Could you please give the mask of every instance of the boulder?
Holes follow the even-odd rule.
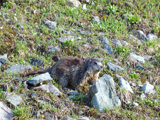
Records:
[[[104,74],[100,79],[93,83],[93,84],[89,89],[88,96],[90,100],[91,98],[91,105],[95,108],[99,110],[101,112],[105,112],[105,109],[113,109],[119,106],[121,106],[121,102],[118,96],[117,95],[115,88],[115,84],[113,79],[110,75]]]

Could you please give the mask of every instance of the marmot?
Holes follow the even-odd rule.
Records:
[[[81,59],[83,58],[77,58],[65,57],[56,62],[53,66],[46,70],[41,71],[37,71],[31,72],[27,75],[32,75],[38,73],[40,73],[49,72],[52,78],[54,78],[62,88],[67,86],[71,86],[73,88],[77,88],[84,85],[85,82],[89,82],[87,83],[91,84],[97,80],[98,80],[99,74],[103,67],[102,63],[97,59],[95,58],[89,58],[85,60]]]

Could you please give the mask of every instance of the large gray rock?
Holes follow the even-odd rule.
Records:
[[[88,96],[91,100],[91,105],[95,108],[99,110],[100,112],[104,112],[106,108],[107,109],[113,109],[119,106],[121,106],[121,102],[119,98],[116,93],[115,86],[115,84],[113,78],[109,75],[104,74],[98,81],[94,82],[92,86],[90,87],[89,91]]]
[[[27,83],[35,86],[41,83],[42,82],[47,81],[51,81],[52,79],[49,73],[47,72],[43,74],[41,74],[39,75],[34,77],[27,81]]]
[[[32,66],[28,65],[12,65],[10,68],[5,71],[5,73],[9,73],[14,74],[22,72],[22,71],[32,69]]]
[[[154,90],[154,86],[152,85],[148,82],[146,82],[146,84],[142,86],[141,91],[145,92],[143,93],[151,94],[155,94],[157,92]]]
[[[43,22],[45,23],[44,24],[48,26],[50,28],[55,28],[57,25],[57,23],[53,21],[47,20]]]
[[[0,100],[0,119],[3,120],[11,120],[12,116],[13,118],[13,113],[11,109],[6,105],[2,102]]]
[[[133,93],[134,93],[129,83],[121,77],[119,77],[120,88],[122,89],[126,89],[125,90],[130,92]]]
[[[16,107],[18,105],[23,102],[22,98],[20,96],[13,93],[6,93],[6,100]]]
[[[151,33],[150,32],[147,36],[148,40],[150,41],[157,40],[159,38],[157,36]]]
[[[133,53],[130,53],[130,60],[135,63],[138,63],[139,62],[144,64],[145,62],[144,58],[140,56]]]
[[[110,62],[108,62],[107,65],[109,69],[110,70],[116,72],[116,71],[120,72],[124,71],[124,69],[118,65],[114,64]]]
[[[58,96],[62,95],[62,94],[57,87],[56,88],[53,84],[49,83],[48,84],[44,84],[40,86],[35,88],[36,89],[40,89],[48,93],[52,93],[54,95]]]

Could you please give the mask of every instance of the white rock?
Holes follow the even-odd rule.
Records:
[[[3,120],[11,120],[12,116],[13,118],[13,113],[11,109],[6,105],[2,102],[0,100],[0,119]]]
[[[140,105],[136,102],[133,102],[134,107],[135,106],[136,106]]]
[[[19,96],[13,93],[6,93],[6,100],[10,102],[12,105],[16,106],[23,102],[22,98]]]
[[[134,93],[131,87],[128,82],[121,77],[119,79],[120,87],[121,89],[125,89],[127,91],[131,91],[129,92]]]
[[[86,4],[83,4],[83,8],[82,6],[83,10],[84,10],[88,9],[86,8]]]
[[[45,23],[44,24],[48,26],[50,28],[55,28],[57,26],[57,22],[48,20],[47,20],[43,22]]]
[[[157,36],[151,33],[150,32],[147,36],[147,37],[149,40],[150,41],[157,40],[159,38]]]
[[[82,4],[77,0],[66,0],[71,3],[72,3],[74,7],[78,7]]]
[[[152,58],[152,57],[153,56],[145,55],[142,57],[146,60],[148,60]]]
[[[130,53],[130,60],[136,63],[139,62],[144,64],[145,62],[144,58],[140,56],[133,53]]]
[[[100,18],[98,16],[94,16],[94,18],[92,20],[96,22],[100,23]]]
[[[146,82],[146,84],[142,86],[141,90],[145,93],[150,94],[155,94],[157,92],[154,90],[154,86],[152,85],[148,82]]]

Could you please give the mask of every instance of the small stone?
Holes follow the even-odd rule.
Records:
[[[145,69],[142,65],[138,63],[135,67],[137,69],[141,70],[145,70]]]
[[[38,75],[34,77],[27,81],[27,84],[34,85],[35,86],[41,83],[42,82],[47,81],[51,81],[52,79],[49,73],[47,71],[46,73]]]
[[[78,113],[80,114],[78,115],[80,115],[84,114],[83,113],[82,109],[81,111],[80,109]]]
[[[61,50],[58,46],[52,47],[53,46],[48,46],[48,52],[51,53],[60,53],[61,51]]]
[[[95,22],[100,23],[100,18],[98,16],[94,16],[94,18],[92,20]]]
[[[134,88],[136,85],[136,83],[131,82],[131,84]]]
[[[113,54],[113,50],[111,46],[108,44],[104,44],[104,45],[103,49],[110,54]]]
[[[133,53],[130,53],[130,60],[136,63],[139,62],[144,64],[145,62],[144,58],[140,56]]]
[[[116,71],[120,72],[124,71],[124,69],[118,65],[116,65],[110,62],[108,62],[107,65],[109,69],[110,70],[116,72]]]
[[[75,91],[73,91],[73,90],[69,92],[69,95],[73,95],[71,96],[77,95],[80,93]]]
[[[135,106],[139,106],[139,105],[137,102],[133,102],[134,107]]]
[[[98,34],[99,36],[103,36],[106,35],[102,32],[99,32]]]
[[[122,45],[125,46],[129,46],[129,43],[123,40],[122,41]]]
[[[142,86],[141,91],[145,92],[143,93],[151,94],[155,94],[157,92],[154,90],[154,86],[152,85],[148,82],[146,82],[146,84]]]
[[[80,117],[75,120],[89,120],[89,118],[85,117]]]
[[[16,95],[13,93],[14,94],[10,93],[7,93],[6,96],[6,100],[12,104],[12,105],[16,106],[23,102],[22,98],[20,96]]]
[[[73,42],[74,41],[74,37],[72,36],[63,36],[65,37],[60,37],[58,38],[61,43],[65,43],[68,39],[68,41],[72,41]]]
[[[44,84],[40,86],[35,88],[36,89],[38,89],[39,91],[39,89],[44,91],[48,93],[51,93],[56,96],[61,96],[62,94],[57,87],[56,88],[53,84],[49,83],[48,84]]]
[[[151,33],[150,32],[147,36],[147,37],[149,41],[158,40],[158,37],[155,35]]]
[[[66,0],[71,3],[72,3],[74,7],[78,7],[82,4],[77,0]]]
[[[32,66],[28,65],[13,65],[4,72],[14,74],[21,72],[25,70],[29,70],[32,69]]]
[[[83,4],[83,8],[82,6],[83,10],[84,10],[88,9],[86,8],[86,4]]]
[[[145,41],[149,40],[148,39],[147,36],[143,33],[144,32],[140,30],[136,30],[135,32],[134,30],[135,35],[139,38],[138,39]]]
[[[121,42],[119,40],[115,39],[113,39],[112,42],[115,46],[122,46]]]
[[[143,101],[146,97],[146,96],[143,92],[140,96]]]
[[[44,24],[48,26],[50,28],[55,28],[57,25],[57,23],[53,21],[47,20],[43,22],[45,23]]]
[[[109,40],[105,37],[102,37],[104,38],[99,39],[99,43],[102,44],[109,44]]]
[[[11,109],[1,101],[0,102],[0,119],[3,120],[11,120],[13,116],[13,113]]]
[[[127,91],[131,91],[129,92],[134,93],[131,87],[128,82],[121,77],[119,79],[120,87],[121,89],[125,89]]]

